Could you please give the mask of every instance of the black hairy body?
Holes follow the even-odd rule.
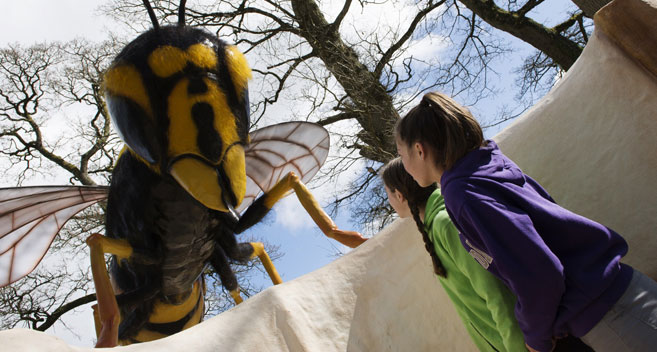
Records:
[[[208,209],[192,197],[169,176],[160,176],[130,154],[125,152],[119,159],[114,171],[109,193],[106,217],[106,237],[128,240],[135,253],[129,258],[119,260],[114,256],[110,274],[115,283],[117,292],[121,292],[117,299],[123,317],[120,329],[120,339],[127,339],[144,327],[156,300],[174,304],[188,298],[194,283],[202,274],[207,264],[211,262],[222,280],[222,284],[229,290],[237,288],[236,278],[229,266],[230,260],[243,261],[248,259],[253,250],[248,243],[238,244],[234,236],[237,223],[233,218],[224,213]]]

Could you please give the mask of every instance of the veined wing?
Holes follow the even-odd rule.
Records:
[[[327,158],[329,150],[329,135],[327,130],[318,124],[307,122],[284,122],[259,129],[251,133],[251,140],[249,147],[245,150],[247,183],[245,198],[237,209],[240,213],[249,206],[261,192],[266,192],[290,171],[295,172],[303,183],[309,182],[319,170]]]
[[[0,287],[6,286],[30,273],[39,263],[47,251],[56,235],[68,219],[85,208],[108,197],[108,186],[35,186],[28,187],[0,188]]]

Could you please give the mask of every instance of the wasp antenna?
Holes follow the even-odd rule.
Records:
[[[180,2],[179,9],[179,13],[178,26],[183,27],[185,24],[185,8],[186,0],[181,0]]]
[[[151,6],[149,1],[147,0],[143,0],[143,2],[148,12],[150,18],[153,24],[154,29],[157,30],[159,29],[159,24],[156,17],[153,9]]]

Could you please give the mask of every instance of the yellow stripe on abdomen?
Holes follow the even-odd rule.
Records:
[[[168,323],[177,321],[188,315],[196,306],[199,300],[200,294],[201,294],[199,280],[197,280],[194,284],[192,293],[189,296],[185,301],[178,305],[169,304],[158,300],[153,307],[153,311],[148,320],[151,323]]]

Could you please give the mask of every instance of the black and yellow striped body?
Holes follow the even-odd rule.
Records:
[[[187,27],[161,27],[144,33],[123,49],[105,75],[104,86],[107,104],[115,125],[127,147],[118,160],[112,175],[106,218],[106,236],[127,240],[134,251],[128,259],[114,257],[110,272],[116,290],[121,293],[117,297],[121,318],[118,338],[125,343],[149,340],[171,334],[199,322],[203,312],[203,294],[199,287],[205,267],[212,264],[227,290],[237,290],[237,282],[229,262],[248,260],[254,249],[249,243],[237,243],[234,234],[241,227],[233,210],[243,199],[246,185],[244,147],[248,142],[249,112],[247,85],[250,71],[242,54],[205,31]]]
[[[134,343],[146,342],[162,338],[176,333],[198,324],[203,320],[204,310],[204,294],[205,288],[204,281],[201,276],[194,284],[192,291],[188,294],[186,299],[176,303],[165,302],[160,300],[155,302],[152,312],[144,326],[135,334],[130,337],[120,340],[120,345],[126,345]]]

